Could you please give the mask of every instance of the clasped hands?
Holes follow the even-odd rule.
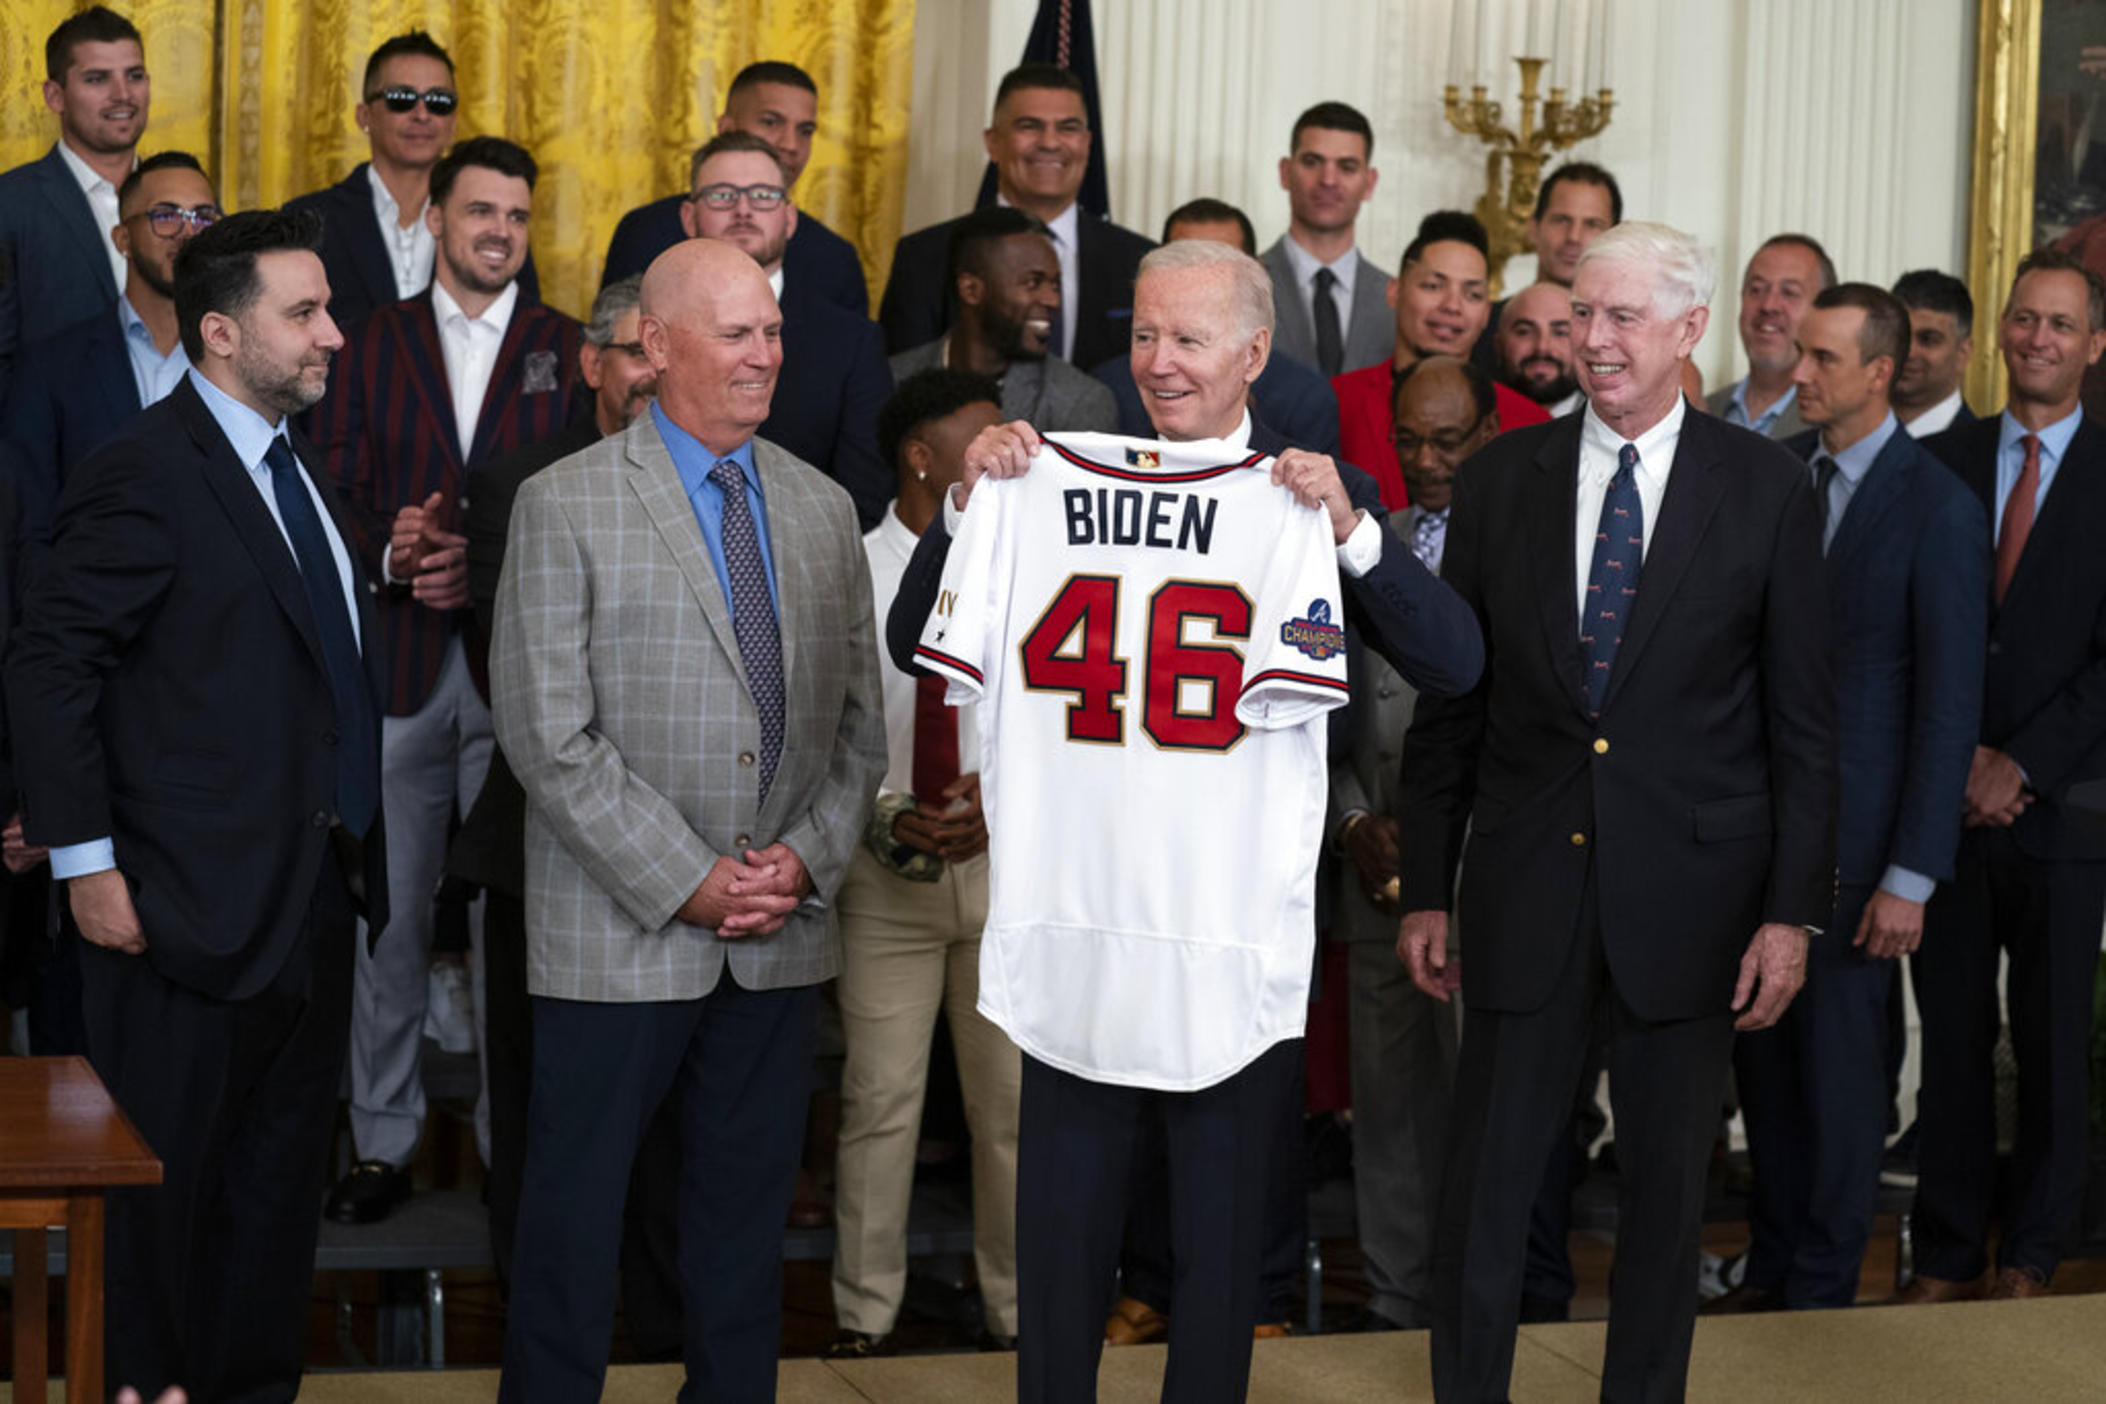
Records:
[[[788,916],[812,890],[812,882],[798,854],[780,841],[758,851],[746,850],[743,862],[720,855],[697,888],[675,914],[681,922],[713,930],[721,939],[738,939],[771,935],[783,928]]]
[[[893,837],[901,844],[951,863],[967,860],[985,851],[988,843],[978,772],[958,776],[932,800],[918,800],[914,809],[901,812],[893,821]]]
[[[1274,457],[1271,481],[1288,489],[1302,505],[1324,509],[1329,516],[1336,544],[1343,544],[1357,525],[1360,514],[1351,502],[1335,463],[1329,456],[1291,448]],[[1041,447],[1040,435],[1026,421],[1016,420],[982,429],[966,448],[960,481],[952,490],[952,504],[962,511],[977,481],[983,477],[1004,479],[1022,476]]]
[[[440,528],[439,513],[444,501],[443,494],[434,492],[420,505],[406,505],[398,511],[391,526],[388,572],[393,581],[410,583],[413,599],[435,609],[447,610],[465,607],[469,602],[466,567],[466,536]]]
[[[2008,754],[1994,748],[1978,745],[1975,749],[1964,793],[1964,822],[1967,827],[2009,827],[2034,800],[2020,767]]]

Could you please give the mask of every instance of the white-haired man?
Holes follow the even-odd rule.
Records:
[[[982,1006],[1024,1049],[1017,1202],[1019,1396],[1028,1403],[1092,1398],[1136,1142],[1159,1140],[1170,1167],[1171,1324],[1165,1399],[1238,1399],[1246,1393],[1276,1127],[1297,1094],[1301,1021],[1315,933],[1305,904],[1313,903],[1317,827],[1308,828],[1307,870],[1249,913],[1233,938],[1305,981],[1135,980],[1132,961],[1098,972],[1078,943],[1066,995],[996,1009],[986,993],[1005,973],[1004,957],[983,945]],[[1290,446],[1248,410],[1249,387],[1267,365],[1273,316],[1271,280],[1256,259],[1226,244],[1185,239],[1154,250],[1142,260],[1136,285],[1130,366],[1155,432],[1166,442],[1224,441],[1223,454],[1273,455],[1272,479],[1325,513],[1343,587],[1343,612],[1409,681],[1432,692],[1454,693],[1475,684],[1482,650],[1469,612],[1384,524],[1379,491],[1366,472]],[[888,646],[903,671],[920,671],[915,648],[929,619],[965,500],[981,477],[1022,475],[1041,447],[1034,429],[1020,421],[984,429],[966,449],[963,479],[918,545],[888,619]],[[1236,864],[1293,867],[1292,858],[1218,851],[1192,837],[1213,819],[1203,781],[1195,777],[1184,809],[1161,818],[1163,853],[1182,855],[1156,884],[1165,893],[1204,891]],[[1206,1042],[1194,1030],[1254,1030],[1240,1063],[1182,1067],[1181,1050]],[[1091,1006],[1136,987],[1148,989],[1147,1015],[1107,1039]],[[1282,851],[1301,841],[1291,798],[1277,797]],[[1152,646],[1130,675],[1175,677]],[[1219,555],[1206,561],[1210,581],[1236,578],[1236,564]],[[1132,445],[1127,463],[1147,467],[1157,455]],[[1005,870],[998,841],[993,861],[998,906]],[[1222,631],[1257,649],[1263,636]],[[1185,647],[1180,624],[1167,651]],[[1236,580],[1255,596],[1259,580]]]
[[[1508,1395],[1530,1201],[1572,1099],[1590,1026],[1606,1019],[1622,1183],[1604,1398],[1678,1401],[1686,1381],[1705,1170],[1734,1031],[1774,1024],[1803,981],[1809,927],[1825,919],[1833,889],[1833,701],[1825,630],[1819,520],[1806,467],[1762,436],[1686,409],[1680,368],[1704,332],[1715,274],[1709,253],[1667,226],[1629,222],[1600,236],[1581,260],[1572,293],[1574,347],[1586,413],[1501,435],[1457,481],[1442,573],[1478,614],[1487,649],[1484,683],[1462,698],[1422,699],[1406,741],[1398,808],[1404,913],[1398,951],[1428,994],[1467,1002],[1435,1254],[1433,1376],[1438,1399],[1479,1401]],[[1451,892],[1463,940],[1459,959],[1446,954]],[[1453,886],[1466,823],[1472,836],[1459,890]]]

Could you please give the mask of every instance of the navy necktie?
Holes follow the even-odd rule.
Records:
[[[717,462],[710,477],[722,491],[721,537],[736,638],[761,724],[762,744],[759,766],[759,796],[765,800],[779,761],[784,731],[785,693],[778,624],[769,588],[755,523],[747,501],[744,477],[738,462],[727,459]]]
[[[366,835],[379,804],[378,730],[345,595],[328,538],[286,438],[274,436],[265,455],[273,492],[293,551],[317,631],[335,705],[337,741],[336,813],[339,820],[354,837]]]
[[[1328,379],[1336,376],[1342,371],[1342,327],[1334,289],[1338,279],[1331,269],[1323,266],[1315,273],[1312,310],[1319,370]]]
[[[1617,470],[1609,482],[1601,511],[1587,589],[1587,601],[1580,631],[1586,695],[1590,714],[1599,716],[1636,590],[1643,557],[1644,512],[1634,475],[1639,458],[1635,445],[1625,444],[1620,450]]]
[[[1824,552],[1833,535],[1830,521],[1832,484],[1839,470],[1839,466],[1835,459],[1822,452],[1814,461],[1814,481],[1817,510],[1823,532]]]

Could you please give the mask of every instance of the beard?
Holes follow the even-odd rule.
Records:
[[[240,380],[258,400],[285,415],[299,414],[321,400],[326,387],[326,377],[321,385],[310,385],[304,374],[305,362],[286,363],[270,357],[254,344],[254,339],[245,335],[234,361],[234,370]],[[321,364],[328,365],[329,353],[321,353]]]
[[[1558,375],[1547,383],[1530,382],[1526,377],[1517,377],[1508,383],[1533,402],[1546,407],[1562,402],[1576,392],[1579,388],[1576,378],[1571,371],[1561,368]]]
[[[129,267],[139,278],[144,285],[158,296],[172,303],[175,295],[172,277],[166,276],[136,247],[127,259]]]

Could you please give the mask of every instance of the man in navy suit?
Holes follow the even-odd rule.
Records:
[[[431,282],[438,252],[425,217],[432,169],[453,144],[458,99],[453,62],[445,49],[421,29],[389,38],[374,50],[365,67],[355,121],[370,142],[370,160],[358,164],[342,182],[290,201],[288,208],[311,209],[322,218],[325,232],[321,253],[332,290],[331,312],[347,337],[355,335],[373,309],[420,294]],[[539,288],[530,253],[518,276],[523,297],[539,301]]]
[[[147,119],[150,90],[141,37],[131,22],[99,5],[68,18],[53,30],[46,43],[45,106],[60,117],[60,139],[45,157],[0,175],[0,399],[25,343],[40,339],[115,302],[124,278],[123,264],[109,236],[118,219],[117,187],[132,168]]]
[[[1820,292],[1798,329],[1797,405],[1813,429],[1786,444],[1809,463],[1822,516],[1837,705],[1839,798],[1835,908],[1810,943],[1807,985],[1776,1026],[1739,1038],[1734,1055],[1754,1174],[1750,1248],[1743,1283],[1705,1309],[1715,1312],[1850,1306],[1873,1218],[1886,1119],[1887,1003],[1894,996],[1891,962],[1916,950],[1922,938],[1925,906],[1939,883],[1951,881],[1965,784],[1980,719],[1989,565],[1985,512],[1959,481],[1904,432],[1889,406],[1889,385],[1909,351],[1910,315],[1895,297],[1866,283],[1844,283]]]
[[[716,132],[742,131],[767,141],[780,157],[785,185],[793,190],[808,164],[817,127],[817,87],[808,74],[791,63],[761,60],[742,69],[733,79]],[[861,317],[869,316],[868,290],[856,247],[807,213],[801,211],[783,257],[787,279]],[[657,255],[687,236],[681,211],[688,197],[684,192],[654,201],[625,213],[611,238],[602,275],[602,287],[644,271]]]
[[[793,280],[785,255],[801,217],[788,197],[787,170],[768,141],[734,130],[716,136],[698,152],[691,192],[681,211],[687,235],[724,240],[740,247],[760,264],[775,291],[782,313],[782,362],[768,417],[758,433],[834,479],[850,492],[865,531],[874,526],[889,508],[894,476],[885,466],[875,443],[876,418],[894,385],[876,326]]]
[[[1921,269],[1902,274],[1891,290],[1909,313],[1910,341],[1907,358],[1895,371],[1890,395],[1893,411],[1911,436],[1919,440],[1977,420],[1962,396],[1961,386],[1972,355],[1973,300],[1964,281],[1938,270]]]
[[[999,85],[992,120],[982,138],[996,170],[996,202],[1017,207],[1045,225],[1055,242],[1064,299],[1061,319],[1048,350],[1080,367],[1092,367],[1126,350],[1131,329],[1133,286],[1139,260],[1152,246],[1149,239],[1082,210],[1077,199],[1087,166],[1091,139],[1080,83],[1072,72],[1047,63],[1026,63],[1006,74]],[[955,218],[905,235],[896,246],[879,314],[889,352],[896,353],[932,342],[948,328],[953,310],[947,281],[948,249]]]
[[[127,265],[124,292],[116,304],[28,345],[6,397],[6,433],[19,452],[25,475],[18,487],[23,528],[32,541],[46,539],[65,476],[124,421],[171,391],[191,364],[180,343],[174,299],[174,263],[179,250],[221,215],[216,194],[194,156],[171,150],[144,159],[119,187],[120,217],[112,236]]]
[[[2106,906],[2106,836],[2070,813],[2073,787],[2106,778],[2106,554],[2098,547],[2098,524],[2106,518],[2106,429],[2084,415],[2080,398],[2085,371],[2106,352],[2106,281],[2067,254],[2041,249],[2022,260],[2000,319],[1998,337],[2012,388],[2004,414],[1949,431],[1925,445],[1959,474],[1993,522],[1994,565],[1982,720],[1968,779],[1956,881],[1932,902],[1918,968],[1925,1058],[1918,1114],[1920,1167],[1914,1217],[1918,1271],[1901,1300],[1934,1302],[1976,1295],[1992,1262],[1984,1250],[1998,1182],[1993,1054],[1998,1032],[1998,964],[2007,956],[2006,1014],[2018,1070],[2018,1116],[1991,1296],[2028,1298],[2045,1290],[2071,1240],[2083,1199],[2089,1141],[2087,1100],[2094,979]]]

